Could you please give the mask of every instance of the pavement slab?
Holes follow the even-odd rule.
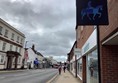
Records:
[[[60,76],[59,74],[58,76],[54,82],[52,83],[80,83],[78,79],[73,76],[69,71],[66,71],[64,74],[63,70]]]

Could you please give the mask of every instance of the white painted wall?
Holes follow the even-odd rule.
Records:
[[[1,33],[2,33],[2,35],[0,35],[0,37],[4,38],[5,39],[10,41],[13,42],[22,46],[24,46],[24,41],[25,41],[25,38],[24,35],[22,33],[5,22],[2,21],[2,19],[0,18],[0,25],[2,27],[2,32]],[[10,45],[12,45],[10,43],[6,42],[6,48],[5,48],[5,52],[10,50]],[[0,51],[4,51],[2,50],[3,44],[4,43],[4,40],[0,40]],[[4,37],[6,28],[8,30],[8,35],[7,36],[8,36],[8,38],[7,37]],[[22,56],[21,57],[23,57],[24,56],[24,51],[23,48],[21,48],[21,53],[20,53]],[[13,45],[13,47],[12,47],[12,51],[16,51],[16,45]],[[13,40],[11,40],[11,37],[12,37],[12,33],[14,33],[14,41]],[[19,36],[19,43],[17,42],[17,36]],[[20,47],[17,46],[18,47],[18,51],[17,52],[19,52]],[[5,56],[5,61],[7,61],[6,56]],[[22,58],[21,58],[21,62],[20,63],[22,63]],[[22,44],[21,44],[21,39],[22,39]],[[8,25],[8,26],[5,25]],[[9,26],[9,27],[8,26]]]
[[[33,61],[34,63],[35,58],[37,58],[37,56],[31,48],[29,48],[28,51],[28,58],[27,62],[32,62],[31,65],[32,69],[34,66]]]

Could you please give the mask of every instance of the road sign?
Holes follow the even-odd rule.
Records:
[[[107,0],[76,0],[76,13],[77,19],[76,23],[77,21],[77,26],[80,25],[108,25],[108,20],[107,5]]]

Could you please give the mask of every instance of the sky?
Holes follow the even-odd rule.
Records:
[[[31,47],[33,43],[35,46],[36,50],[40,52],[43,56],[47,57],[52,56],[55,60],[60,61],[66,61],[67,57],[67,53],[69,53],[75,41],[75,31],[76,21],[75,4],[75,0],[0,0],[0,18],[1,18],[20,31],[25,34],[26,38],[25,40],[29,42],[27,42],[27,47]]]

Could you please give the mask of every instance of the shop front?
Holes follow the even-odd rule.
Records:
[[[82,66],[83,70],[82,68],[83,72],[82,70],[83,75],[82,73],[83,77],[82,75],[83,79],[83,83],[85,82],[88,83],[99,83],[99,78],[98,63],[98,57],[96,45],[96,28],[83,46],[82,49],[82,58],[80,59],[84,59],[85,57],[85,60],[82,60],[83,66],[82,64],[83,68]],[[80,60],[79,62],[81,62]]]
[[[87,54],[86,59],[86,71],[87,75],[86,73],[87,77],[86,75],[87,79],[87,83],[99,83],[99,79],[98,76],[99,78],[98,74],[99,76],[98,71],[98,59],[97,50],[93,50],[93,51]]]

